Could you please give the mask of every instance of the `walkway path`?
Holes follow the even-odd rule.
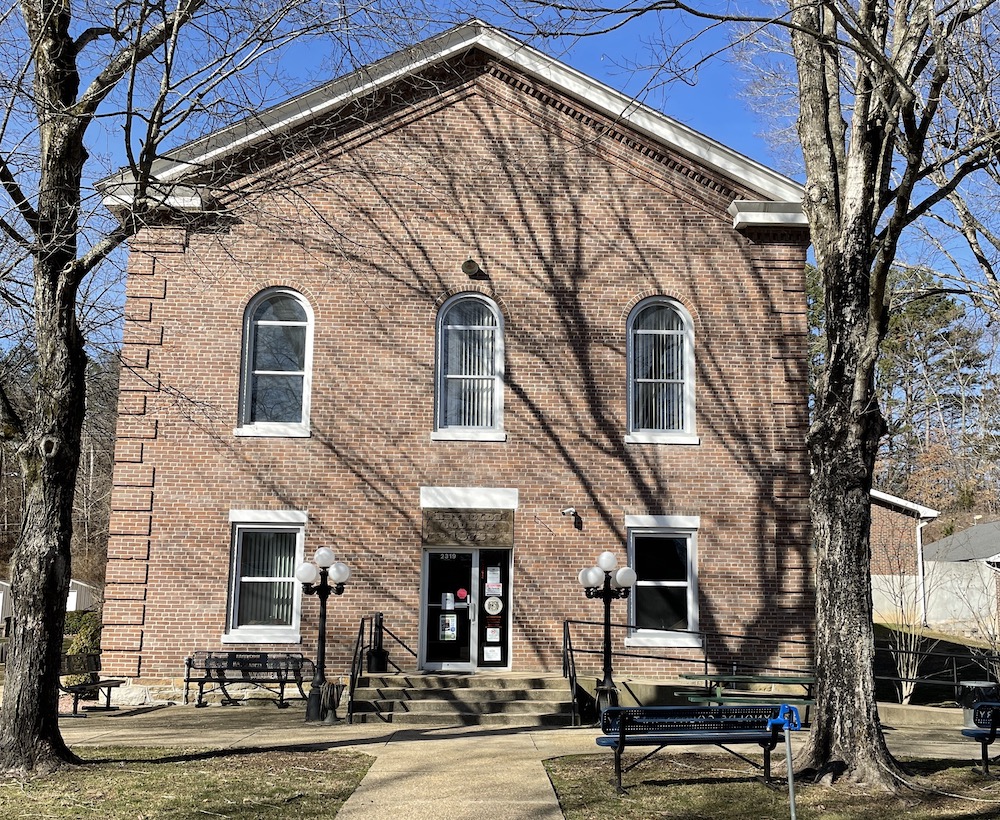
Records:
[[[152,709],[123,709],[111,713],[92,712],[85,718],[64,718],[59,724],[70,746],[194,746],[214,748],[279,748],[352,749],[376,756],[376,762],[337,816],[339,820],[429,820],[445,816],[453,820],[561,820],[562,814],[542,761],[569,754],[608,754],[594,745],[595,728],[487,727],[394,728],[388,724],[306,724],[301,707],[278,710],[269,706],[207,707],[166,706]],[[913,707],[908,720],[895,719],[886,735],[891,750],[902,757],[930,757],[978,760],[979,746],[960,738],[960,712]],[[804,739],[804,732],[795,735],[796,743]]]

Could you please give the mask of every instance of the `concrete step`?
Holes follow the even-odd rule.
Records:
[[[473,675],[407,673],[394,675],[369,675],[361,678],[354,694],[353,720],[357,722],[375,721],[422,725],[572,725],[572,703],[567,682],[562,677],[541,675],[497,674]]]

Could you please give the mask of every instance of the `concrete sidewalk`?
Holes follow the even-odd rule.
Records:
[[[60,726],[69,746],[156,746],[206,748],[251,748],[350,749],[374,755],[376,762],[337,816],[342,820],[420,820],[447,816],[456,820],[517,820],[526,819],[559,820],[563,817],[542,761],[570,754],[609,754],[595,745],[596,728],[498,727],[394,727],[390,724],[306,724],[301,704],[280,711],[271,705],[213,706],[201,709],[188,706],[125,707],[113,712],[88,711],[86,718],[61,718]],[[893,753],[903,758],[922,757],[978,761],[979,745],[960,738],[961,711],[909,707],[905,712],[898,709],[883,715],[887,741]],[[792,736],[796,745],[804,739],[805,731]],[[710,747],[691,747],[703,753]]]

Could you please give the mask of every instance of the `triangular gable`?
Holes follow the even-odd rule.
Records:
[[[174,209],[196,211],[204,206],[198,189],[184,186],[185,178],[209,166],[320,119],[342,107],[406,78],[476,48],[607,116],[612,117],[645,136],[713,171],[717,171],[761,196],[761,200],[734,202],[729,210],[736,228],[784,225],[805,227],[807,223],[801,210],[802,186],[725,146],[479,21],[471,21],[359,70],[179,148],[153,165],[152,175],[162,183],[164,205]],[[117,212],[129,210],[132,195],[131,172],[124,171],[98,184],[108,208]]]

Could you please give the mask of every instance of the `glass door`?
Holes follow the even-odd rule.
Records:
[[[424,667],[430,670],[455,671],[471,671],[475,669],[477,636],[476,620],[477,616],[473,580],[477,578],[476,551],[448,549],[427,551],[425,556]]]

